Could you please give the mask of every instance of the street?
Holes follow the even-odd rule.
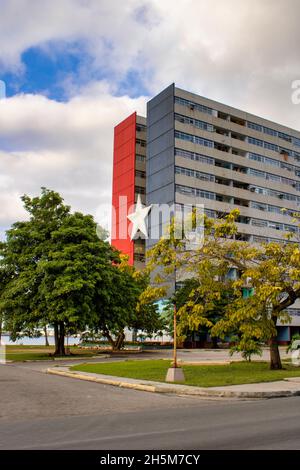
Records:
[[[44,374],[44,370],[50,363],[20,363],[0,366],[0,394],[1,398],[0,419],[0,449],[163,449],[300,449],[300,397],[252,401],[207,400],[150,393],[125,389]]]

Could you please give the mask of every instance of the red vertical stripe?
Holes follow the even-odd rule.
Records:
[[[133,113],[114,128],[114,145],[113,168],[112,202],[113,206],[112,227],[112,245],[125,254],[129,255],[129,263],[133,264],[134,259],[133,254],[134,248],[134,244],[130,239],[128,232],[129,221],[127,217],[129,207],[134,204],[135,192],[135,157],[136,135],[136,113]],[[120,199],[123,195],[127,197],[127,204],[125,208]],[[122,226],[124,234],[125,231],[126,238],[122,238]]]

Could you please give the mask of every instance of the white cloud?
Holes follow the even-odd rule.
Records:
[[[24,216],[19,198],[24,193],[37,194],[41,186],[57,190],[64,196],[67,203],[71,204],[72,208],[95,214],[100,212],[99,205],[111,203],[113,127],[121,120],[136,109],[145,114],[145,98],[133,99],[126,97],[112,97],[107,90],[104,85],[97,92],[81,95],[65,103],[59,103],[38,95],[20,95],[0,101],[0,142],[5,143],[6,150],[0,152],[0,205],[2,209],[0,213],[0,227]]]
[[[31,46],[40,46],[49,54],[55,54],[56,49],[68,49],[78,43],[84,58],[79,74],[88,82],[94,71],[104,71],[111,76],[110,82],[90,82],[83,90],[77,77],[72,77],[63,83],[72,98],[66,103],[59,103],[37,95],[22,95],[0,102],[0,165],[0,202],[3,209],[0,218],[0,225],[12,221],[21,214],[17,196],[25,191],[29,193],[36,192],[43,185],[59,190],[74,207],[99,214],[98,203],[110,201],[113,126],[124,117],[136,109],[145,114],[145,98],[114,97],[113,93],[129,71],[138,69],[150,94],[154,94],[174,81],[179,86],[299,129],[300,107],[291,103],[291,82],[300,78],[299,50],[300,30],[298,23],[300,5],[298,0],[226,0],[178,0],[128,0],[124,2],[117,0],[2,0],[0,22],[0,70],[9,69],[22,73],[21,54]]]

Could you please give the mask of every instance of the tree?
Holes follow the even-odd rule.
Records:
[[[0,310],[5,312],[7,326],[14,338],[21,334],[35,335],[39,329],[49,323],[54,326],[55,336],[55,355],[65,355],[64,341],[66,328],[84,328],[94,306],[94,288],[103,271],[111,267],[112,262],[119,260],[119,255],[109,244],[99,239],[96,232],[96,224],[91,216],[85,216],[79,213],[71,214],[69,206],[64,205],[63,200],[59,194],[43,187],[41,196],[32,198],[26,195],[22,197],[25,208],[29,214],[29,221],[15,223],[7,233],[7,238],[0,248],[0,270],[5,273],[7,281],[0,297]]]
[[[147,273],[136,271],[134,267],[128,265],[126,257],[121,257],[121,263],[112,265],[110,269],[105,271],[104,276],[95,286],[95,301],[94,315],[89,325],[92,330],[102,334],[109,342],[114,350],[118,350],[123,346],[125,337],[124,331],[126,327],[132,329],[140,329],[148,334],[153,333],[162,329],[163,325],[157,308],[155,302],[160,294],[160,289],[154,289],[149,286],[149,277]]]
[[[159,276],[163,278],[162,271],[169,277],[171,272],[175,270],[185,276],[202,276],[202,294],[205,301],[200,304],[191,299],[182,310],[189,315],[182,315],[181,320],[184,325],[208,324],[207,312],[210,308],[210,303],[220,295],[220,290],[224,290],[224,280],[233,291],[233,296],[225,308],[223,315],[215,325],[211,326],[211,334],[222,337],[233,333],[237,335],[242,343],[269,341],[270,348],[270,369],[282,369],[277,339],[277,325],[279,321],[286,323],[289,319],[286,309],[293,304],[300,295],[300,251],[297,243],[293,243],[293,233],[281,242],[254,244],[238,241],[237,236],[238,230],[235,222],[240,212],[236,210],[224,217],[214,220],[204,216],[204,241],[201,247],[189,251],[185,250],[185,238],[175,241],[172,237],[174,226],[169,229],[169,238],[162,238],[150,253],[152,267],[159,265],[163,268]],[[253,295],[247,298],[243,297],[242,288],[253,289]],[[228,280],[228,273],[234,268],[238,275],[236,280]],[[173,247],[176,242],[177,256],[175,256]]]
[[[23,335],[36,336],[48,324],[53,325],[55,338],[55,355],[65,355],[65,331],[85,330],[87,326],[100,331],[111,343],[115,349],[120,349],[124,341],[126,327],[142,329],[148,333],[161,329],[161,320],[154,302],[159,289],[150,288],[148,274],[136,272],[108,242],[99,239],[99,228],[91,216],[76,212],[72,214],[59,194],[43,187],[41,197],[30,198],[26,195],[22,197],[25,208],[29,214],[29,220],[15,223],[7,233],[7,240],[0,245],[0,283],[2,287],[0,298],[0,312],[4,312],[6,324],[13,338]]]
[[[201,262],[201,268],[199,272],[194,274],[195,277],[185,280],[181,288],[175,291],[171,299],[171,303],[177,307],[179,320],[178,327],[178,332],[180,336],[185,337],[192,332],[202,332],[211,333],[211,329],[219,320],[223,316],[228,304],[233,301],[234,293],[232,286],[232,281],[224,276],[214,277],[215,266],[206,261],[206,267]],[[212,336],[212,343],[214,348],[217,348],[218,336]]]
[[[39,265],[38,271],[42,276],[40,291],[47,305],[49,323],[54,325],[57,348],[56,353],[61,355],[65,354],[64,345],[64,339],[67,329],[75,331],[79,329],[83,330],[94,312],[94,296],[97,283],[101,282],[102,289],[107,288],[102,281],[105,271],[113,269],[112,262],[119,262],[119,254],[106,242],[99,240],[96,231],[96,224],[91,216],[76,212],[67,217],[56,231],[52,232],[52,249],[49,253],[47,259],[42,260]]]
[[[69,212],[69,208],[63,205],[62,199],[57,193],[51,192],[43,188],[41,197],[31,199],[25,195],[22,200],[30,218],[27,222],[16,222],[7,233],[6,242],[1,245],[1,270],[5,271],[9,280],[4,289],[1,296],[1,310],[5,309],[7,323],[13,338],[17,337],[23,331],[31,335],[35,334],[40,321],[45,317],[46,305],[40,294],[39,288],[42,279],[38,271],[38,266],[42,259],[48,255],[51,244],[51,232],[57,228]]]

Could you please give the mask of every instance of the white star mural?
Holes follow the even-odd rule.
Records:
[[[146,237],[144,238],[148,238],[148,234],[146,222],[145,220],[151,208],[151,206],[146,207],[142,205],[140,195],[138,195],[137,202],[135,206],[135,212],[131,213],[127,217],[132,223],[131,239],[132,241],[135,237],[138,231],[139,231]]]

